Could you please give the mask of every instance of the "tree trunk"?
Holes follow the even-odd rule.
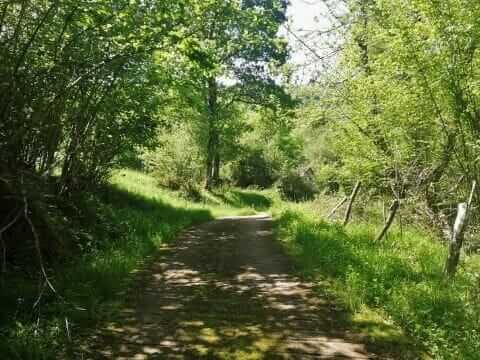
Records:
[[[392,203],[390,207],[390,212],[388,217],[382,230],[375,240],[377,242],[381,241],[388,231],[393,222],[394,219],[397,212],[399,208],[400,203],[398,199],[395,199]]]
[[[358,181],[355,186],[350,197],[350,201],[345,214],[344,222],[344,226],[346,226],[350,220],[354,201],[357,196],[360,189],[361,183],[361,181]]]
[[[448,255],[445,266],[445,272],[448,276],[452,277],[456,272],[457,267],[459,262],[461,249],[463,243],[464,235],[464,231],[465,225],[467,218],[468,207],[466,203],[460,203],[458,206],[458,210],[452,235],[449,245]]]
[[[208,132],[206,164],[206,180],[205,189],[210,190],[214,185],[216,180],[215,177],[216,160],[218,152],[218,139],[216,119],[217,115],[217,86],[216,79],[211,76],[208,80],[207,108],[208,112]],[[219,167],[219,160],[218,165]]]
[[[436,187],[444,175],[451,161],[454,148],[455,148],[456,138],[455,134],[452,132],[446,134],[445,142],[442,146],[442,153],[439,160],[424,177],[420,178],[419,187],[423,188],[426,207],[426,214],[431,220],[438,233],[439,237],[449,242],[452,236],[452,231],[449,217],[442,211],[438,204],[441,202],[441,197],[440,192],[436,191]]]
[[[217,146],[217,150],[214,157],[213,172],[213,179],[214,185],[218,185],[220,182],[220,155],[218,149],[218,143]]]
[[[476,182],[474,181],[472,185],[470,196],[467,203],[459,203],[458,208],[457,215],[449,245],[449,250],[447,258],[445,265],[445,272],[449,277],[453,277],[456,273],[460,257],[461,250],[463,243],[464,238],[464,234],[468,219],[469,212],[475,191],[476,187]]]
[[[213,155],[214,151],[213,150],[213,146],[211,137],[209,137],[208,142],[207,149],[206,170],[206,182],[205,186],[206,190],[210,190],[213,186]]]

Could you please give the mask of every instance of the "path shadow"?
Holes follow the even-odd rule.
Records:
[[[174,240],[182,230],[192,225],[204,222],[213,219],[213,215],[207,209],[175,207],[159,199],[148,198],[137,193],[127,191],[116,186],[110,185],[103,188],[99,197],[102,211],[98,211],[91,215],[96,217],[97,221],[88,220],[90,233],[94,249],[81,260],[57,271],[64,274],[58,277],[57,281],[60,285],[60,290],[70,294],[69,301],[76,303],[87,309],[87,312],[74,312],[70,314],[73,321],[80,322],[86,317],[93,321],[100,315],[98,310],[110,312],[106,308],[110,302],[118,304],[118,291],[123,291],[125,287],[125,281],[130,279],[131,271],[153,254],[157,252],[159,247]]]
[[[85,194],[64,205],[63,211],[71,220],[69,228],[61,236],[68,240],[72,238],[72,256],[53,260],[48,263],[50,279],[61,298],[49,291],[44,291],[37,307],[33,306],[39,298],[38,277],[18,271],[0,279],[0,359],[34,358],[36,353],[43,358],[50,358],[50,353],[56,354],[63,341],[67,342],[62,321],[69,320],[72,336],[76,337],[81,329],[94,327],[99,321],[103,321],[118,311],[122,299],[118,292],[123,291],[132,271],[139,263],[158,250],[159,246],[175,239],[179,232],[189,226],[213,219],[213,215],[207,209],[175,207],[159,199],[148,198],[140,194],[128,191],[114,185],[106,185],[98,189],[96,196]],[[51,341],[56,344],[45,349],[45,344]],[[40,307],[42,311],[38,317]],[[37,337],[37,332],[42,334]]]
[[[84,344],[76,354],[86,359],[348,359],[398,358],[393,354],[384,353],[377,355],[365,343],[365,339],[349,331],[349,315],[313,291],[313,285],[291,275],[293,266],[273,240],[271,220],[267,218],[222,220],[185,232],[174,245],[163,248],[155,261],[149,268],[137,273],[138,278],[137,285],[128,295],[128,307],[123,308],[116,318],[90,338],[88,346]]]

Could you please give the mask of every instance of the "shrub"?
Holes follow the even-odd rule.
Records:
[[[330,194],[338,192],[343,179],[342,174],[340,174],[338,170],[334,165],[330,164],[323,164],[318,170],[316,176],[316,181],[320,189],[325,193]]]
[[[265,189],[272,186],[275,180],[275,172],[272,165],[265,157],[261,150],[258,149],[249,151],[243,155],[240,159],[233,164],[232,175],[232,179],[236,186],[245,187],[255,185]]]
[[[180,135],[173,137],[167,135],[160,138],[161,145],[158,149],[149,152],[144,155],[144,159],[147,168],[158,181],[160,185],[168,188],[172,190],[180,191],[190,199],[195,199],[195,194],[199,192],[199,187],[202,181],[203,175],[203,162],[191,136],[189,136],[188,131],[178,126],[174,131]]]
[[[302,175],[297,172],[290,172],[285,175],[281,177],[278,183],[278,186],[280,193],[284,199],[292,201],[305,201],[313,199],[318,192],[318,189],[316,185],[308,176]]]

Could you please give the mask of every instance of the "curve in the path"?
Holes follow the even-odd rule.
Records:
[[[88,348],[81,356],[85,359],[266,359],[359,359],[386,358],[369,352],[359,337],[345,329],[340,320],[344,314],[323,298],[315,294],[311,284],[302,281],[292,274],[292,264],[273,239],[271,218],[266,216],[221,219],[187,231],[172,246],[163,248],[156,261],[142,272],[137,287],[132,291],[128,300],[129,307],[124,309],[116,321],[97,331]]]

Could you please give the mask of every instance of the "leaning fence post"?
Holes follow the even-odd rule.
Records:
[[[327,217],[327,219],[329,219],[333,217],[337,210],[347,202],[348,198],[349,197],[344,197],[332,210]]]
[[[390,207],[390,210],[389,215],[386,221],[382,230],[379,234],[375,240],[377,242],[381,241],[388,231],[393,222],[394,219],[397,212],[399,208],[400,203],[398,199],[395,199],[392,203]]]
[[[473,181],[471,190],[468,202],[458,204],[457,216],[454,225],[449,245],[449,249],[447,258],[444,270],[447,276],[452,277],[455,275],[459,261],[460,257],[461,250],[463,243],[465,230],[468,219],[469,212],[473,198],[476,187],[476,181]]]
[[[350,197],[350,201],[345,214],[344,222],[344,226],[346,226],[350,220],[351,216],[352,209],[354,201],[357,196],[360,189],[361,183],[361,181],[358,181],[355,186]]]

